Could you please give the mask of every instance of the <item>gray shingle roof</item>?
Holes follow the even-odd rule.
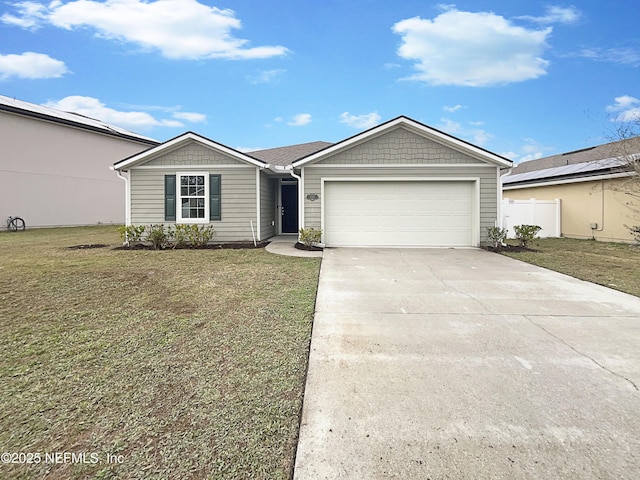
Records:
[[[524,162],[514,166],[512,173],[513,175],[527,172],[540,170],[574,164],[619,157],[623,155],[634,154],[640,152],[640,137],[635,137],[627,140],[618,141],[578,150]]]
[[[586,162],[577,163],[544,169],[518,173],[509,175],[502,180],[504,185],[514,184],[535,183],[540,180],[547,179],[555,179],[575,177],[587,177],[601,174],[605,172],[610,173],[615,170],[619,170],[626,165],[627,160],[619,158],[608,158],[610,159],[597,160]]]
[[[539,183],[543,181],[590,177],[606,174],[621,172],[628,169],[628,162],[630,158],[637,159],[640,155],[640,137],[635,137],[630,139],[614,142],[534,160],[529,161],[516,165],[508,176],[504,177],[503,185],[526,185]]]
[[[253,157],[272,165],[283,166],[291,165],[294,161],[321,150],[332,145],[331,143],[320,141],[306,143],[269,149],[247,152],[247,154]]]
[[[159,142],[151,138],[144,136],[135,133],[108,123],[72,112],[68,112],[44,106],[31,103],[0,95],[0,111],[4,111],[32,117],[102,133],[127,139],[137,141],[151,145],[157,145]]]

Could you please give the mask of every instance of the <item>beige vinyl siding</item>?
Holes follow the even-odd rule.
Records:
[[[308,200],[306,195],[315,194],[321,197],[321,178],[328,180],[332,178],[362,178],[383,178],[387,177],[400,178],[439,178],[456,179],[479,178],[480,200],[480,242],[486,242],[486,228],[494,226],[497,218],[497,194],[498,168],[494,166],[483,164],[485,165],[458,167],[384,167],[319,167],[309,166],[303,168],[304,189],[305,227],[321,228],[321,198],[315,201]]]
[[[346,150],[337,153],[319,163],[327,165],[332,164],[375,165],[404,164],[484,164],[484,162],[459,152],[451,148],[435,142],[401,127],[373,138],[368,139],[361,144],[353,146]]]
[[[221,221],[214,221],[210,222],[216,231],[215,241],[252,241],[250,220],[257,221],[256,202],[256,167],[246,166],[245,168],[217,169],[210,168],[203,171],[209,174],[221,174]],[[186,171],[181,166],[174,169],[131,169],[130,173],[131,191],[131,223],[135,225],[142,225],[158,223],[173,223],[164,221],[164,176]],[[188,172],[199,170],[189,169]]]
[[[534,186],[504,190],[503,197],[513,200],[528,200],[532,198],[540,200],[552,200],[557,198],[561,200],[561,235],[568,238],[593,239],[601,241],[626,242],[632,242],[633,238],[625,225],[638,225],[640,221],[639,206],[629,194],[629,179],[621,179],[606,179],[554,185]],[[597,224],[597,229],[590,229],[593,223]]]
[[[275,219],[276,209],[276,196],[278,179],[270,177],[263,172],[261,172],[260,187],[260,217],[261,236],[260,240],[268,239],[276,234]]]

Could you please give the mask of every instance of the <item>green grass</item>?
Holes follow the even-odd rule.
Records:
[[[535,251],[511,252],[503,252],[504,255],[537,265],[581,279],[622,291],[640,297],[640,247],[634,245],[562,238],[535,239],[529,247]]]
[[[114,227],[98,227],[31,230],[16,233],[0,232],[0,429],[0,452],[66,452],[99,454],[100,464],[0,464],[0,478],[46,478],[51,479],[106,478],[290,478],[295,453],[320,260],[276,256],[261,250],[210,250],[124,251],[111,248],[72,250],[65,247],[102,242],[116,247],[120,242]],[[121,455],[122,463],[106,463],[107,454]]]

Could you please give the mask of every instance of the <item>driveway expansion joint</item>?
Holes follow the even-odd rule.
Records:
[[[545,333],[550,336],[556,339],[569,348],[577,354],[589,360],[594,364],[603,370],[610,374],[628,382],[636,391],[640,391],[637,385],[630,379],[621,374],[614,371],[608,368],[587,354],[579,350],[559,336],[552,333],[544,327],[536,322],[528,315],[523,316],[533,325],[539,328]]]

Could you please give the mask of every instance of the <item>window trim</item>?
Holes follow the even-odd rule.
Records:
[[[209,219],[210,211],[210,205],[209,172],[197,171],[190,171],[188,172],[176,172],[176,223],[187,224],[207,224],[211,221]],[[182,218],[182,200],[183,198],[181,194],[181,178],[184,176],[204,176],[204,197],[205,201],[204,208],[204,218]]]

